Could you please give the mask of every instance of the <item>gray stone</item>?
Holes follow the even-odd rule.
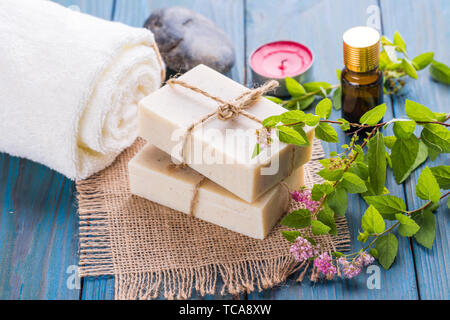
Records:
[[[222,73],[228,72],[234,64],[235,60],[235,55],[232,43],[228,36],[210,20],[202,15],[186,8],[175,6],[157,10],[153,12],[144,25],[153,32],[163,58],[168,68],[176,72],[185,72],[200,64],[204,64]]]

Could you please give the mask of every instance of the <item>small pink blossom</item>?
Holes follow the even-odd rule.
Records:
[[[361,252],[355,262],[355,266],[356,265],[360,267],[365,267],[372,264],[374,261],[374,257],[364,251],[365,252]]]
[[[314,260],[314,266],[317,267],[320,272],[321,273],[326,276],[326,278],[330,280],[333,278],[337,271],[336,267],[332,264],[332,259],[330,255],[326,252],[322,254],[319,257]]]
[[[318,250],[318,244],[317,246],[313,246],[308,240],[303,238],[299,236],[296,240],[294,244],[291,246],[290,251],[294,257],[297,261],[301,262],[305,261],[310,258],[317,255],[318,253],[317,248]]]
[[[345,277],[349,279],[350,279],[359,275],[361,271],[361,269],[358,265],[351,263],[348,261],[343,257],[342,257],[338,259],[339,264],[341,265],[344,276]]]
[[[318,208],[319,204],[320,203],[311,199],[311,191],[305,188],[298,191],[295,191],[291,192],[291,197],[297,202],[303,204],[304,208],[309,210],[309,211],[313,212]]]
[[[271,130],[267,128],[264,128],[256,130],[257,140],[257,142],[260,146],[265,147],[269,146],[271,144],[272,140],[271,136],[272,134]]]

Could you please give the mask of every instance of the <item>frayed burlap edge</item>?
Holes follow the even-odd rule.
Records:
[[[123,273],[114,266],[108,211],[105,205],[105,199],[106,193],[99,187],[104,183],[102,174],[92,178],[77,182],[77,194],[79,213],[79,264],[81,277],[92,277],[110,275],[115,276],[115,299],[119,300],[154,299],[161,296],[168,299],[189,299],[194,289],[201,297],[208,294],[239,294],[245,292],[261,291],[281,284],[291,275],[298,272],[297,281],[302,281],[307,274],[311,281],[318,281],[318,273],[311,262],[298,263],[288,251],[280,252],[279,256],[262,260],[250,260],[242,262],[213,264],[191,268],[178,268],[147,272]],[[350,235],[347,224],[346,219],[342,217],[336,217],[337,235],[311,236],[322,245],[322,251],[346,251],[350,249]],[[305,178],[307,187],[319,182],[317,178],[310,178],[321,166],[316,160],[323,157],[323,150],[320,144],[314,144],[312,159],[305,167]]]

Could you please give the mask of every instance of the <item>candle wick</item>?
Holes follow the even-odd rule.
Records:
[[[285,68],[284,63],[285,65],[285,62],[289,59],[283,59],[281,62],[281,66],[280,64],[279,69],[284,70]]]

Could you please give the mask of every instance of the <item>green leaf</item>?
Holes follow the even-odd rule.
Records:
[[[331,142],[335,143],[339,142],[338,136],[337,133],[333,127],[327,123],[322,122],[316,127],[315,132],[316,138],[317,138],[326,142]]]
[[[396,31],[394,35],[394,44],[402,50],[400,51],[406,52],[406,46],[405,42],[402,37],[398,31]]]
[[[317,216],[317,219],[324,224],[330,228],[330,229],[328,233],[332,235],[337,235],[337,230],[333,212],[328,208],[323,208],[325,209],[321,210]]]
[[[433,243],[435,238],[436,226],[435,217],[431,211],[432,210],[424,210],[421,214],[415,215],[413,218],[420,227],[419,231],[413,236],[418,243],[427,248],[432,249]]]
[[[278,115],[274,115],[276,116],[271,116],[263,120],[262,125],[267,128],[272,128],[276,126],[280,121],[280,118],[282,118]]]
[[[309,210],[305,209],[301,209],[292,212],[282,219],[281,224],[282,225],[290,228],[301,229],[308,227],[311,223],[311,214]]]
[[[299,110],[293,110],[284,113],[279,116],[280,121],[284,124],[292,124],[305,121],[306,116],[304,112]]]
[[[402,61],[402,66],[407,75],[414,79],[417,79],[418,77],[418,76],[417,72],[412,63],[409,59],[405,58],[403,58]]]
[[[402,178],[400,178],[399,183],[401,183],[405,181],[410,175],[413,171],[417,169],[421,164],[425,162],[428,156],[428,150],[425,144],[421,141],[419,141],[419,148],[417,156],[415,161],[410,170],[406,171]]]
[[[345,120],[347,119],[340,118],[336,121],[338,121],[342,123],[340,124],[339,125],[342,131],[346,131],[350,129],[350,125],[349,121]]]
[[[384,142],[384,138],[382,134],[378,131],[376,135],[369,140],[368,145],[368,151],[367,156],[369,171],[369,177],[370,185],[376,195],[382,194],[385,185],[386,175],[386,162]]]
[[[317,104],[315,112],[318,116],[324,119],[328,119],[331,114],[332,110],[332,103],[330,99],[326,98],[324,99],[323,99]]]
[[[360,231],[359,234],[357,238],[357,240],[363,243],[364,243],[368,240],[369,236],[370,236],[368,232],[364,231],[366,232],[361,233]]]
[[[344,171],[343,169],[335,169],[331,170],[327,168],[325,168],[318,172],[317,174],[326,180],[331,181],[336,181],[341,179],[343,175]]]
[[[434,115],[437,121],[444,122],[446,121],[448,114],[446,113],[442,113],[434,112]]]
[[[401,199],[395,196],[389,195],[380,195],[376,196],[367,196],[363,199],[370,205],[376,208],[381,215],[386,219],[390,220],[394,220],[397,213],[402,213],[406,211],[406,206],[405,202]]]
[[[370,234],[378,234],[382,233],[385,229],[385,223],[382,216],[374,206],[370,205],[363,215],[361,225],[363,230]]]
[[[260,144],[256,144],[253,151],[252,158],[252,159],[259,155],[261,151],[260,148]]]
[[[416,70],[421,70],[425,68],[432,62],[434,57],[434,53],[432,52],[429,52],[421,54],[413,59],[412,62]]]
[[[384,71],[388,65],[392,64],[392,63],[385,50],[383,49],[380,54],[379,59],[379,68]]]
[[[344,188],[338,184],[336,188],[332,193],[328,195],[327,200],[328,205],[337,215],[341,216],[345,216],[345,215],[347,208],[347,194]]]
[[[395,121],[393,129],[394,133],[397,138],[407,138],[414,132],[416,125],[415,121]]]
[[[301,110],[305,110],[306,109],[313,103],[316,98],[313,96],[302,99],[301,99],[302,100],[297,101],[297,108]]]
[[[336,76],[338,80],[341,80],[341,73],[342,73],[341,69],[336,69]]]
[[[399,184],[408,177],[405,174],[410,173],[418,155],[419,149],[419,141],[415,135],[411,135],[406,139],[397,139],[392,149],[391,157],[392,163],[392,167],[395,179],[398,185]]]
[[[350,168],[347,171],[355,174],[362,179],[362,180],[367,181],[369,176],[369,171],[368,167],[365,163],[361,162],[354,162]]]
[[[430,200],[435,203],[439,202],[441,196],[440,191],[439,185],[437,181],[429,167],[425,167],[425,168],[420,175],[417,182],[416,189],[416,195],[420,198],[424,200]]]
[[[393,46],[388,45],[384,46],[384,52],[385,52],[387,56],[390,61],[390,63],[397,63],[398,59],[396,52],[396,50],[394,46]]]
[[[312,127],[316,126],[319,122],[320,121],[320,117],[312,114],[311,113],[307,113],[305,116],[305,121],[306,125]]]
[[[282,104],[283,102],[283,100],[279,98],[272,96],[265,96],[265,98],[273,102],[278,104]]]
[[[405,110],[408,117],[413,120],[418,121],[435,121],[435,116],[433,112],[425,106],[413,101],[407,99],[405,103]]]
[[[337,257],[335,258],[339,258],[343,256],[344,256],[344,254],[340,252],[336,251],[334,252],[332,252],[332,256]]]
[[[385,136],[384,139],[384,143],[387,148],[392,149],[397,139],[395,136]]]
[[[446,165],[442,165],[440,166],[433,167],[432,166],[431,171],[436,180],[439,185],[440,188],[445,190],[450,189],[450,166]]]
[[[376,125],[383,117],[386,112],[387,109],[386,104],[382,104],[374,108],[365,113],[360,119],[360,123],[363,124],[372,125]]]
[[[384,269],[389,269],[393,263],[397,254],[398,248],[398,241],[394,234],[390,233],[382,236],[376,241],[375,248],[378,252],[378,256],[377,259]]]
[[[441,153],[437,151],[433,149],[432,149],[427,146],[428,154],[431,161],[434,161],[440,154]]]
[[[311,223],[312,228],[311,230],[314,235],[322,235],[327,234],[330,232],[331,228],[320,221],[316,220],[312,220]]]
[[[419,226],[414,220],[407,216],[399,213],[395,215],[396,219],[400,222],[400,225],[398,230],[400,235],[406,237],[410,237],[417,233],[418,232],[420,228]]]
[[[378,250],[374,249],[376,248],[372,248],[369,250],[369,254],[376,258],[378,257]]]
[[[329,182],[326,182],[322,184],[315,184],[312,189],[311,192],[311,196],[312,200],[319,201],[326,193],[327,195],[334,191],[333,185]]]
[[[292,144],[300,146],[309,146],[309,141],[305,133],[304,136],[302,133],[290,127],[280,126],[277,127],[278,131],[278,136],[280,141],[288,144]]]
[[[289,231],[283,230],[281,232],[285,239],[292,243],[294,243],[299,236],[301,236],[301,233],[298,231]]]
[[[440,62],[433,60],[433,61],[430,67],[429,71],[432,78],[437,81],[445,84],[450,85],[450,68],[446,65]]]
[[[421,133],[421,140],[426,144],[428,148],[433,150],[439,153],[450,153],[450,131],[444,127],[438,124],[425,124],[423,129]]]
[[[309,93],[313,92],[320,91],[323,89],[326,90],[327,95],[331,90],[331,84],[330,84],[326,82],[310,82],[308,83],[304,83],[303,86],[305,90]]]
[[[286,77],[285,80],[286,88],[291,96],[294,97],[296,97],[304,95],[306,92],[302,85],[294,79],[290,77]]]
[[[381,42],[383,46],[386,45],[390,45],[392,46],[393,44],[391,40],[390,39],[383,35],[382,37],[381,35]]]
[[[345,172],[342,180],[340,183],[345,190],[349,193],[362,193],[366,191],[367,191],[367,187],[365,185],[364,181],[356,175],[352,173],[348,172]]]
[[[342,106],[341,103],[342,92],[341,87],[338,87],[333,93],[332,99],[333,105],[335,110],[340,110]]]

